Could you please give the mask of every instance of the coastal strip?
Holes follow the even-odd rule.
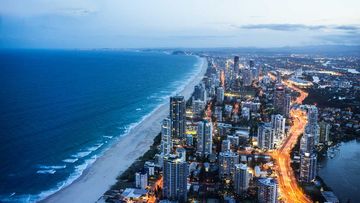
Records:
[[[100,157],[87,169],[83,173],[80,177],[68,186],[44,199],[42,202],[96,202],[112,185],[116,183],[116,178],[128,168],[133,162],[147,151],[152,144],[154,138],[160,131],[160,123],[169,113],[169,102],[163,104],[150,115],[135,127],[129,131],[128,135],[121,138]],[[179,93],[187,99],[191,97],[194,86],[198,84],[203,78],[207,70],[208,64],[206,58],[200,58],[201,62],[201,70]]]

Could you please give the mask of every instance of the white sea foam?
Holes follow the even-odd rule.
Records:
[[[53,174],[57,171],[54,169],[46,169],[44,170],[39,170],[35,173],[40,174]]]
[[[62,160],[63,162],[68,163],[74,163],[79,160],[77,159],[79,158],[68,158],[70,159],[66,159]]]
[[[105,136],[105,135],[102,137],[110,139],[114,137],[112,136]]]
[[[139,108],[136,108],[136,111],[141,111],[143,109]]]
[[[15,194],[14,193],[8,196],[2,196],[0,197],[1,201],[6,202],[22,202],[31,203],[40,201],[53,194],[65,187],[69,185],[82,175],[83,171],[96,161],[97,157],[96,154],[89,159],[85,160],[85,162],[84,163],[80,165],[75,167],[76,170],[70,175],[68,179],[64,181],[59,183],[53,188],[35,195],[23,195],[15,196]],[[53,174],[57,171],[53,169],[49,169],[47,170],[40,170],[36,173],[41,174]]]
[[[87,149],[91,152],[93,152],[97,150],[103,146],[103,144],[97,144],[94,146]]]
[[[79,159],[79,158],[83,158],[87,156],[92,152],[90,151],[81,151],[73,155],[71,155],[71,157]]]
[[[38,168],[41,169],[54,169],[54,170],[58,169],[62,169],[66,168],[66,165],[55,165],[51,166],[43,165],[39,165]]]

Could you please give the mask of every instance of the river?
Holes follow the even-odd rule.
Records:
[[[330,157],[326,158],[320,163],[322,166],[319,170],[319,175],[325,182],[334,192],[337,196],[341,202],[345,202],[349,200],[349,198],[351,202],[360,202],[360,141],[353,140],[348,142],[343,142],[337,147],[332,148],[328,151],[328,155],[332,154],[333,158]]]

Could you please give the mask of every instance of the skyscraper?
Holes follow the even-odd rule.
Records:
[[[180,202],[186,202],[187,198],[187,184],[188,168],[188,164],[179,158],[175,156],[170,156],[172,157],[169,157],[164,160],[163,175],[163,196],[166,198],[170,200],[176,200]]]
[[[315,123],[311,124],[312,123],[307,123],[306,127],[305,128],[305,133],[312,134],[314,137],[314,144],[317,145],[319,144],[320,131],[320,127],[319,124]]]
[[[279,143],[285,136],[285,120],[286,120],[282,115],[278,114],[274,115],[271,115],[271,123],[274,135],[273,133],[273,135],[275,144],[281,144]]]
[[[225,151],[227,152],[221,152],[220,151],[218,160],[219,162],[219,174],[221,178],[232,178],[234,173],[235,167],[235,165],[239,163],[239,155],[236,153],[229,151]]]
[[[318,122],[318,108],[316,106],[312,105],[308,107],[307,112],[308,120],[308,124],[317,124]]]
[[[172,149],[172,142],[171,129],[172,129],[171,125],[171,121],[169,118],[165,118],[162,123],[161,128],[161,151],[164,156],[168,156],[171,153]]]
[[[274,146],[273,130],[272,129],[271,123],[260,123],[258,127],[258,131],[257,136],[258,134],[258,144],[259,148],[264,149],[272,149]]]
[[[331,127],[331,125],[330,124],[323,121],[322,120],[319,124],[320,128],[320,134],[319,141],[322,143],[326,144],[329,140],[329,135]]]
[[[194,100],[193,103],[193,114],[195,118],[201,118],[202,115],[206,105],[204,101],[198,100]]]
[[[224,100],[224,88],[222,87],[218,87],[216,90],[216,101],[218,104],[222,104]]]
[[[239,195],[243,195],[248,190],[249,186],[250,176],[247,165],[245,164],[237,164],[235,165],[234,180],[234,186],[235,192]]]
[[[302,155],[301,153],[300,164],[300,181],[308,183],[315,179],[315,178],[317,174],[317,157],[316,153],[303,153]]]
[[[211,154],[212,152],[212,135],[213,131],[212,124],[211,122],[204,120],[206,121],[202,121],[198,122],[197,133],[197,151],[196,153],[201,156],[206,156]]]
[[[205,85],[204,87],[203,83],[200,84],[195,86],[194,89],[194,100],[200,100],[205,102],[207,98],[206,99],[206,94]]]
[[[234,72],[235,78],[238,77],[239,73],[239,56],[235,56],[234,59]]]
[[[276,180],[277,179],[269,178],[258,179],[258,202],[261,203],[277,203],[278,201],[278,184]]]
[[[289,117],[291,105],[291,95],[287,94],[286,94],[285,98],[284,113],[285,117]]]
[[[305,132],[301,138],[300,143],[300,153],[310,153],[314,151],[315,145],[315,138],[313,134],[306,133]]]
[[[183,96],[172,96],[174,97],[170,97],[170,117],[172,124],[172,136],[175,138],[180,138],[184,137],[185,129],[185,113],[186,105],[185,100]]]
[[[253,77],[252,79],[251,69],[249,68],[245,68],[244,70],[243,68],[242,75],[243,86],[250,86],[252,85]]]
[[[286,113],[284,106],[285,108],[285,101],[286,97],[285,92],[285,88],[283,84],[279,83],[278,82],[275,86],[275,90],[273,99],[274,103],[274,107],[276,112],[280,114],[285,115]]]

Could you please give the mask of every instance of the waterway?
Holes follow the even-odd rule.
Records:
[[[346,202],[350,199],[350,202],[360,202],[360,141],[352,140],[354,141],[344,142],[340,143],[337,147],[334,147],[328,150],[328,157],[326,158],[320,163],[322,167],[320,167],[319,172],[320,177],[324,180],[327,185],[332,189],[337,196],[341,202]]]

